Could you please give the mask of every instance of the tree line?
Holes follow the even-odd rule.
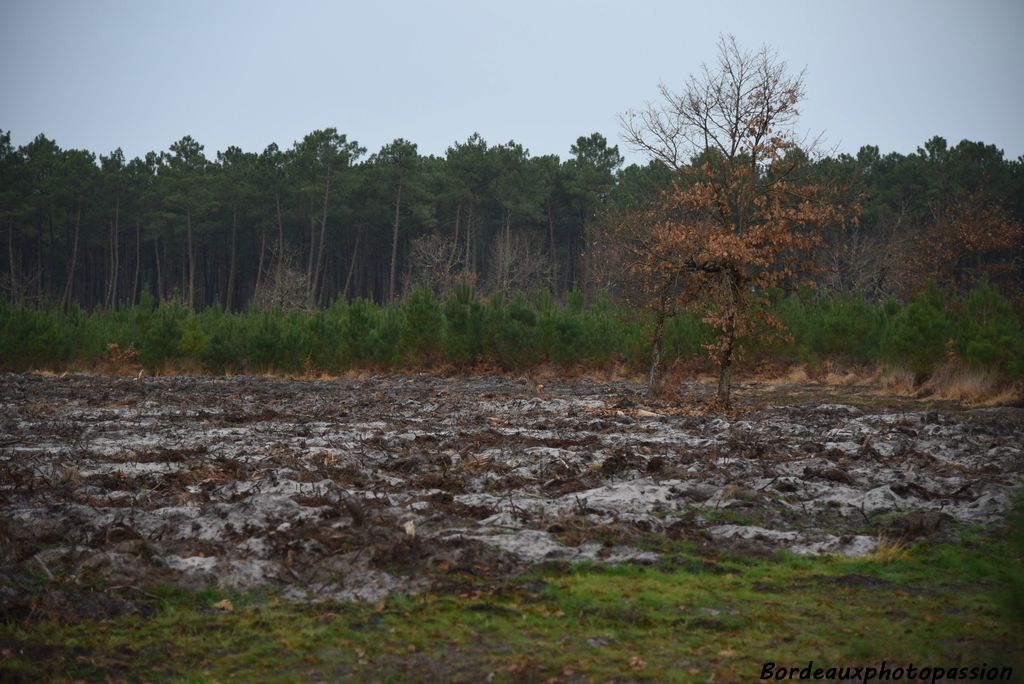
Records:
[[[337,311],[336,328],[360,337],[372,329],[375,350],[434,331],[438,341],[472,318],[471,329],[497,331],[490,346],[470,335],[455,346],[474,348],[469,358],[496,357],[503,343],[522,349],[534,315],[526,306],[506,308],[503,302],[522,292],[560,296],[569,291],[583,303],[603,294],[653,314],[648,390],[657,389],[665,325],[681,312],[714,332],[701,346],[720,369],[716,402],[729,406],[733,360],[749,342],[787,330],[777,296],[802,287],[871,304],[914,299],[910,350],[928,346],[991,359],[994,348],[1019,348],[1016,323],[1001,304],[980,308],[1008,325],[981,323],[986,335],[964,334],[955,342],[934,299],[941,290],[951,299],[971,289],[998,303],[1005,294],[1020,300],[1024,254],[1024,157],[1011,162],[996,146],[965,140],[952,147],[937,136],[909,156],[863,146],[856,156],[823,154],[796,135],[805,82],[771,48],[743,49],[732,36],[721,36],[716,63],[690,75],[679,92],[662,85],[660,101],[620,115],[622,138],[651,161],[623,168],[623,158],[600,132],[576,139],[565,162],[553,155],[534,157],[516,141],[491,146],[476,133],[438,157],[420,155],[416,144],[399,138],[365,159],[366,149],[332,128],[312,132],[283,151],[274,143],[257,155],[231,146],[211,160],[189,135],[162,151],[127,161],[120,150],[98,157],[85,150],[63,150],[43,135],[15,150],[9,133],[0,134],[0,218],[7,226],[5,286],[12,316],[35,320],[23,304],[56,303],[67,314],[82,308],[117,311],[138,303],[160,302],[164,326],[139,325],[130,342],[176,339],[172,309],[189,312],[190,332],[159,354],[204,358],[209,350],[241,350],[234,325],[217,318],[223,311]],[[488,294],[490,317],[456,308],[443,317],[438,301],[455,302],[453,291],[468,303]],[[419,351],[415,345],[397,356],[416,364],[437,357],[439,347]],[[390,305],[409,293],[409,307],[384,306],[380,326],[371,326],[370,302]],[[545,341],[574,325],[553,316]],[[195,312],[213,308],[215,325],[200,327]],[[44,337],[66,337],[55,322]],[[930,372],[933,357],[914,374]],[[263,317],[260,331],[275,328]]]
[[[611,199],[623,160],[600,134],[578,138],[567,161],[553,156],[533,157],[517,142],[491,146],[477,134],[449,148],[444,157],[420,155],[415,143],[398,139],[372,154],[334,129],[316,130],[283,151],[274,143],[258,154],[231,147],[209,159],[200,143],[187,135],[163,151],[128,160],[119,149],[99,157],[86,150],[64,149],[43,134],[21,148],[12,146],[10,133],[0,133],[0,224],[4,229],[2,282],[8,301],[111,308],[140,301],[144,290],[160,302],[176,296],[193,311],[216,305],[233,311],[254,303],[287,308],[319,308],[338,298],[366,298],[380,303],[397,299],[415,283],[427,283],[445,295],[459,277],[478,279],[481,289],[508,291],[544,286],[558,292],[582,281],[585,228]]]
[[[443,299],[463,279],[482,293],[545,289],[558,297],[578,286],[589,301],[606,285],[607,267],[595,238],[600,222],[645,205],[680,183],[680,172],[709,163],[707,158],[680,159],[675,167],[661,159],[625,166],[619,150],[598,133],[578,138],[565,161],[554,155],[533,156],[518,142],[490,145],[477,134],[451,146],[443,157],[420,154],[415,143],[398,139],[372,154],[334,129],[316,130],[284,150],[273,144],[258,154],[231,147],[209,158],[200,143],[187,135],[163,151],[128,160],[119,149],[106,155],[64,148],[42,134],[24,146],[12,146],[10,132],[0,132],[0,282],[8,303],[113,308],[140,302],[144,291],[159,303],[175,298],[191,309],[322,308],[337,298],[390,302],[422,283]],[[986,276],[1011,296],[1019,295],[1022,269],[1021,225],[1024,220],[1024,158],[1008,159],[996,145],[967,141],[951,146],[936,136],[912,154],[883,153],[868,145],[855,154],[809,156],[797,146],[784,153],[807,156],[801,171],[816,185],[840,188],[860,206],[858,219],[827,233],[812,255],[820,267],[813,277],[822,291],[860,293],[873,301],[914,296],[929,281],[964,292]]]

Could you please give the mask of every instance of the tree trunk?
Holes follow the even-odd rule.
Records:
[[[667,295],[663,295],[660,299],[656,315],[656,323],[653,341],[646,395],[650,397],[656,392],[660,369],[661,360],[660,356],[665,322],[667,314],[668,299]]]
[[[8,245],[9,269],[11,292],[11,304],[18,304],[21,300],[16,268],[16,263],[14,255],[13,240],[13,234],[14,230],[13,223],[13,219],[8,219]]]
[[[723,332],[725,339],[719,360],[720,364],[719,380],[716,401],[724,408],[730,408],[731,375],[733,355],[734,351],[737,309],[739,305],[739,287],[738,278],[728,271],[724,271],[723,276],[727,290],[727,306],[729,307]]]
[[[105,300],[107,309],[113,308],[117,297],[117,280],[119,268],[119,208],[120,198],[118,194],[115,204],[115,216],[111,228],[111,264],[110,279]]]
[[[450,275],[452,271],[458,250],[458,243],[460,230],[461,214],[462,205],[460,201],[457,205],[457,210],[454,229],[454,236],[451,249],[446,264],[446,275]]]
[[[67,280],[62,299],[62,307],[66,312],[69,308],[77,257],[79,238],[81,213],[81,209],[79,206],[76,216],[74,229],[73,246]]]
[[[730,408],[731,374],[734,337],[734,327],[730,326],[726,332],[726,346],[722,353],[720,364],[720,369],[717,393],[717,401],[724,408]]]
[[[325,237],[328,214],[329,202],[329,197],[331,185],[331,168],[328,164],[325,187],[319,243],[319,249],[316,262],[315,270],[312,277],[310,293],[310,308],[314,308],[319,298],[319,290],[322,279],[322,273],[324,268],[325,250]]]
[[[43,254],[43,233],[41,225],[39,233],[36,243],[36,269],[35,273],[36,291],[36,301],[41,302],[44,295],[44,284],[47,290],[53,287],[46,281],[50,279],[44,279],[44,272],[42,256]],[[51,235],[50,242],[50,246],[54,243]],[[50,229],[52,230],[52,219]]]
[[[356,239],[343,291],[343,298],[348,301],[350,287],[356,263],[362,230],[357,229]]]
[[[195,271],[195,265],[192,236],[191,208],[189,207],[186,212],[187,225],[188,273],[188,305],[189,311],[194,311]]]
[[[237,210],[233,210],[232,215],[231,249],[228,281],[226,289],[225,303],[224,307],[227,312],[233,310],[234,293],[236,274],[236,247],[237,225]]]
[[[283,254],[284,243],[283,230],[283,221],[280,200],[280,196],[279,192],[275,191],[275,196],[276,212],[278,232],[278,250],[279,254]]]
[[[503,297],[508,297],[511,293],[513,283],[512,272],[513,267],[512,260],[511,227],[512,210],[508,209],[503,212],[502,223],[503,221],[503,236],[501,238],[504,248],[500,251],[501,257],[497,266],[499,270],[499,281],[501,284],[501,293]]]
[[[257,272],[253,293],[259,293],[263,278],[264,269],[264,265],[267,237],[265,231],[261,230],[260,234],[261,236]],[[276,276],[279,280],[281,272],[281,263],[279,258],[278,262]]]
[[[309,250],[306,275],[307,299],[312,289],[312,284],[316,243],[316,222],[311,210],[310,212],[310,227]],[[310,202],[310,208],[312,211],[312,202]]]
[[[162,275],[160,262],[159,237],[154,240],[154,251],[156,271],[156,276],[157,304],[164,302],[164,295]]]
[[[558,266],[555,243],[554,220],[552,205],[548,201],[547,208],[547,213],[549,233],[550,255],[552,268],[551,273],[550,286],[553,292],[556,287]]]
[[[473,226],[473,206],[471,203],[468,209],[468,214],[466,228],[466,242],[465,265],[465,270],[470,272],[474,270],[474,265],[472,259],[471,243]]]
[[[283,223],[279,192],[275,190],[275,197],[278,232],[278,243],[277,250],[278,262],[276,266],[278,277],[283,269],[284,257],[284,248]],[[261,264],[262,262],[262,246],[261,248]],[[263,243],[265,244],[265,235]]]
[[[106,259],[102,260],[101,267],[106,266],[106,276],[104,284],[102,286],[102,306],[106,309],[110,308],[109,304],[114,276],[113,264],[114,264],[114,223],[110,220],[108,234],[108,242]]]
[[[581,255],[578,242],[574,241],[576,247],[575,251],[578,256],[575,261],[579,261],[578,272],[579,277],[582,282],[582,288],[584,303],[588,305],[592,302],[593,276],[592,256],[594,251],[591,233],[588,230],[584,235],[584,243]]]
[[[137,219],[136,244],[136,257],[133,281],[132,282],[132,304],[138,303],[140,299],[140,284],[139,280],[140,274],[141,250],[141,223]]]
[[[389,301],[394,301],[395,292],[397,252],[400,220],[400,209],[402,190],[402,184],[400,181],[397,188],[393,226],[393,239],[392,243],[388,297]]]

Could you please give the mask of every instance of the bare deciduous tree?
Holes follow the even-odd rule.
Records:
[[[272,271],[261,279],[253,294],[252,303],[258,309],[266,311],[276,308],[283,310],[307,310],[311,307],[309,297],[309,275],[298,266],[300,259],[297,253],[285,248],[284,253],[272,256],[269,262],[275,264]]]
[[[765,46],[755,52],[740,49],[733,37],[721,38],[717,64],[691,76],[680,94],[661,86],[662,104],[621,116],[622,132],[630,145],[680,172],[675,183],[654,205],[620,223],[616,233],[631,255],[630,270],[641,276],[661,321],[667,307],[677,303],[707,302],[705,319],[719,332],[709,351],[720,367],[717,400],[726,407],[729,403],[732,367],[737,340],[753,330],[756,295],[766,289],[792,283],[811,266],[808,252],[820,243],[822,228],[842,220],[847,212],[826,189],[802,178],[808,156],[799,148],[796,132],[797,106],[804,94],[803,74],[791,75],[776,53]],[[762,320],[775,328],[779,322],[764,314]]]
[[[410,264],[413,283],[428,285],[441,299],[446,299],[451,292],[454,285],[460,277],[465,275],[458,260],[458,247],[455,238],[433,234],[414,239],[410,246]]]
[[[496,238],[492,247],[490,287],[492,292],[499,292],[505,297],[517,290],[526,292],[545,285],[550,281],[552,264],[540,241],[522,232],[508,231]]]
[[[908,226],[908,213],[905,209],[879,221],[869,233],[863,226],[854,226],[836,238],[823,255],[823,267],[822,290],[826,293],[834,292],[860,296],[877,303],[907,291],[913,278],[912,269],[914,242]]]

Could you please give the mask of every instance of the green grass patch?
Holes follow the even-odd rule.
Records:
[[[713,552],[681,554],[655,566],[549,566],[501,583],[467,582],[451,593],[392,599],[376,605],[294,605],[265,593],[153,591],[153,615],[98,621],[63,621],[50,618],[0,624],[0,679],[6,681],[135,680],[158,681],[477,681],[494,673],[494,681],[608,680],[708,681],[754,681],[765,662],[802,667],[811,659],[817,666],[908,665],[939,667],[994,665],[1022,668],[1019,634],[1024,622],[1019,603],[1021,570],[1020,548],[1004,539],[972,538],[961,544],[913,548],[906,560],[881,564],[868,559],[808,558],[783,554],[762,560]]]

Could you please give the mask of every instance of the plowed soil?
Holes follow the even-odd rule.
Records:
[[[700,409],[710,388],[696,384],[681,387],[682,402],[647,401],[633,382],[554,379],[540,393],[518,378],[406,376],[353,380],[307,381],[249,377],[165,377],[136,379],[89,376],[0,376],[0,615],[16,616],[40,609],[93,616],[144,611],[146,603],[127,600],[125,591],[161,585],[247,589],[267,584],[291,600],[376,600],[388,594],[443,589],[463,574],[503,578],[541,561],[659,562],[659,538],[761,554],[782,548],[800,554],[869,554],[880,538],[908,542],[955,539],[963,524],[989,526],[1000,523],[1024,474],[1024,409],[970,409],[880,398],[863,388],[740,386],[736,412],[725,414]]]

